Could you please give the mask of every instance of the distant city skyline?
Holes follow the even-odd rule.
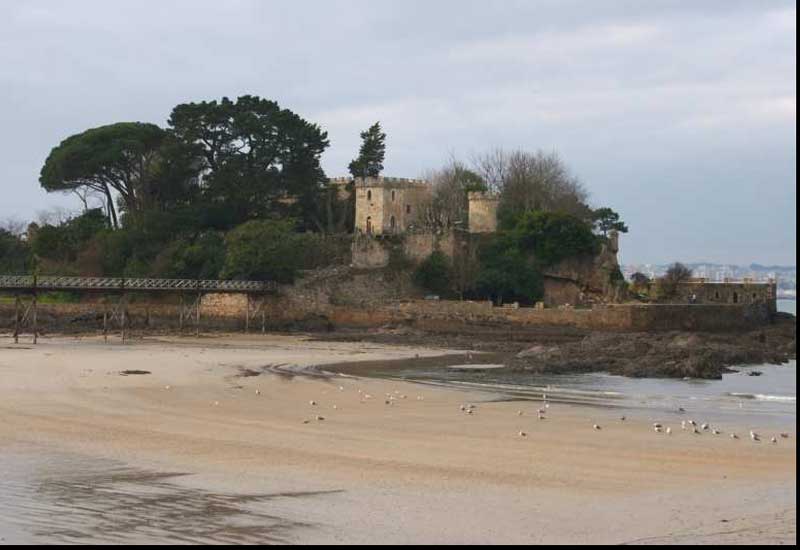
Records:
[[[614,207],[632,229],[621,241],[622,263],[716,262],[796,265],[796,4],[792,1],[633,2],[622,0],[590,4],[569,0],[508,0],[497,4],[478,0],[407,1],[355,0],[324,2],[181,0],[124,4],[91,0],[6,2],[0,29],[0,117],[5,131],[0,136],[0,220],[28,221],[51,207],[77,208],[76,198],[43,192],[37,175],[50,149],[74,132],[119,121],[145,121],[165,126],[173,105],[250,94],[275,100],[329,132],[331,145],[322,162],[329,177],[344,175],[358,148],[360,132],[379,119],[388,135],[385,175],[416,178],[446,163],[452,155],[465,160],[493,148],[557,151],[590,191],[592,205]]]

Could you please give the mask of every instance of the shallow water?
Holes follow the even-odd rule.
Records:
[[[635,379],[599,373],[554,375],[510,372],[503,370],[452,369],[446,366],[379,369],[372,371],[374,375],[458,388],[491,392],[500,400],[541,400],[544,393],[550,401],[621,408],[634,413],[638,411],[649,416],[662,417],[672,414],[680,415],[680,409],[717,423],[745,424],[752,423],[793,430],[796,425],[796,360],[784,365],[755,365],[738,368],[736,373],[725,375],[722,380]],[[793,301],[780,301],[780,310],[795,314],[797,304]],[[749,376],[754,371],[760,372],[762,376]]]
[[[314,527],[296,518],[283,517],[282,501],[323,497],[330,493],[307,493],[243,494],[211,492],[182,483],[185,474],[151,472],[130,467],[118,462],[67,454],[47,449],[17,448],[0,449],[0,544],[281,544],[293,541],[298,531]]]

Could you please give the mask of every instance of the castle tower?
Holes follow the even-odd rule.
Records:
[[[481,192],[471,192],[468,194],[469,216],[469,232],[474,234],[487,233],[493,233],[497,231],[497,214],[499,203],[499,196],[493,194]]]
[[[430,184],[422,180],[377,177],[375,178],[356,178],[355,183],[356,205],[355,223],[356,231],[365,234],[378,236],[404,233],[416,222],[425,203],[430,199],[432,192]]]

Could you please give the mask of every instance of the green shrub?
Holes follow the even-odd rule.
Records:
[[[452,290],[452,272],[449,259],[439,250],[435,251],[418,266],[413,275],[414,284],[424,289],[442,296],[450,294]]]

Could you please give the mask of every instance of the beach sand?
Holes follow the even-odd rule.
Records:
[[[553,404],[544,422],[536,419],[540,403],[493,402],[490,395],[348,376],[321,377],[293,376],[291,368],[275,371],[264,366],[302,366],[435,356],[446,351],[370,344],[317,342],[302,336],[150,338],[123,345],[94,338],[47,338],[36,347],[0,339],[0,473],[17,481],[0,486],[0,542],[32,541],[205,542],[223,541],[258,542],[268,534],[233,523],[195,536],[180,529],[181,521],[201,524],[215,514],[213,495],[271,495],[257,521],[284,521],[274,541],[294,543],[796,543],[796,436],[773,445],[767,432],[761,444],[751,442],[748,433],[759,426],[732,426],[742,439],[689,434],[673,423],[673,436],[655,434],[651,419],[639,416],[622,423],[614,410]],[[59,522],[67,521],[70,505],[97,513],[84,517],[86,522],[102,521],[102,534],[76,524],[71,531],[48,529],[55,507],[41,488],[60,476],[88,475],[94,464],[116,464],[139,471],[187,474],[170,480],[172,492],[191,491],[183,512],[164,522],[162,509],[148,510],[154,501],[114,500],[111,509],[125,508],[125,518],[152,515],[158,522],[115,524],[116,516],[103,507],[92,508],[92,497],[58,502]],[[55,465],[62,455],[70,465],[65,475]],[[152,374],[121,376],[124,370],[145,370]],[[477,407],[471,416],[459,410],[469,402]]]

